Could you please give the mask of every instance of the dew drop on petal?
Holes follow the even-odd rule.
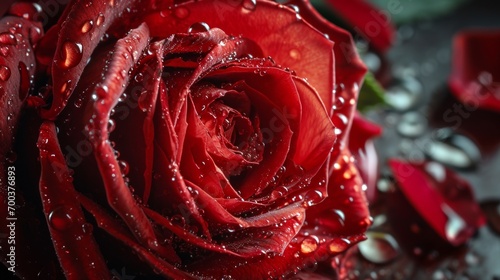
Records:
[[[189,27],[188,32],[189,33],[205,32],[210,30],[210,27],[207,23],[203,22],[198,22],[193,24]]]
[[[456,240],[465,229],[466,229],[467,225],[464,220],[460,217],[460,215],[455,212],[452,208],[447,205],[442,205],[442,209],[443,211],[446,215],[448,219],[445,225],[445,232],[447,239],[451,241]]]
[[[250,11],[254,11],[255,10],[257,5],[257,1],[255,0],[243,0],[242,3],[242,7],[246,10]]]
[[[336,254],[344,252],[347,248],[348,249],[351,242],[347,239],[341,238],[335,238],[328,246],[328,251],[332,254]]]
[[[11,75],[11,71],[10,71],[9,67],[2,65],[0,65],[0,81],[8,81]]]
[[[116,127],[116,124],[114,120],[113,119],[109,119],[108,122],[108,131],[109,133],[113,132]]]
[[[318,248],[318,241],[317,237],[313,236],[308,236],[301,242],[300,246],[300,250],[303,254],[307,254],[312,253]]]
[[[85,34],[89,32],[93,27],[93,21],[91,20],[84,22],[81,28],[82,35],[83,34]]]
[[[98,27],[102,25],[103,24],[105,20],[105,16],[101,13],[100,12],[96,20],[96,26],[98,26]]]
[[[48,220],[51,227],[57,230],[62,231],[69,229],[73,224],[73,219],[70,214],[68,208],[64,206],[60,206],[51,211],[48,216]]]
[[[14,35],[8,32],[2,32],[4,33],[0,33],[0,43],[4,45],[16,45],[17,43],[17,41]]]
[[[313,206],[320,203],[322,200],[323,202],[324,197],[322,192],[318,190],[312,190],[308,192],[307,192],[305,196],[305,200],[306,206]]]
[[[79,64],[82,58],[83,54],[83,48],[82,44],[69,41],[68,41],[63,44],[61,51],[60,56],[59,66],[64,69],[68,69],[74,67]]]
[[[125,161],[120,160],[119,162],[118,160],[118,164],[122,173],[123,176],[126,176],[129,172],[130,168],[128,163]]]
[[[91,234],[93,230],[93,228],[92,224],[88,223],[84,223],[82,226],[82,230],[84,234]]]

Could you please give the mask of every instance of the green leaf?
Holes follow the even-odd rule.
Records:
[[[385,91],[375,78],[371,72],[368,72],[365,76],[364,82],[361,88],[358,100],[357,109],[362,112],[366,111],[371,108],[377,106],[386,104],[385,99]]]

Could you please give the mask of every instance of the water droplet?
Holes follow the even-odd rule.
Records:
[[[386,233],[378,232],[366,232],[367,240],[360,242],[358,246],[360,252],[363,257],[369,261],[376,264],[381,264],[389,262],[395,259],[399,254],[399,246],[397,242],[392,235]]]
[[[210,30],[210,28],[208,24],[204,22],[198,22],[191,25],[188,30],[188,34],[189,33],[206,32]]]
[[[81,98],[77,98],[79,99],[75,100],[74,105],[76,108],[81,108],[81,107],[83,104],[83,99]]]
[[[377,183],[377,188],[380,192],[385,193],[391,191],[395,189],[395,185],[393,180],[389,178],[385,178],[383,177],[379,179]]]
[[[179,19],[184,19],[188,17],[190,13],[190,11],[185,7],[178,7],[174,9],[174,16],[178,18]]]
[[[447,278],[445,274],[442,270],[436,270],[432,275],[432,279],[435,280],[443,280],[447,279]]]
[[[110,133],[114,131],[116,127],[116,124],[114,120],[113,119],[109,119],[108,122],[108,133]]]
[[[120,160],[119,162],[118,160],[118,164],[120,168],[122,175],[125,176],[128,174],[130,169],[129,164],[125,161]]]
[[[66,69],[74,67],[79,64],[82,58],[83,54],[83,48],[82,44],[69,41],[66,41],[63,45],[60,54],[59,66],[62,68]]]
[[[362,55],[362,59],[365,64],[370,71],[376,73],[380,68],[382,64],[380,57],[374,53],[370,52],[368,52]]]
[[[2,32],[4,33],[0,33],[0,43],[4,45],[16,45],[17,43],[17,41],[14,35],[8,32]]]
[[[427,123],[424,117],[420,113],[416,112],[406,112],[401,118],[399,124],[398,122],[397,131],[403,136],[413,138],[417,137],[422,135],[426,129]]]
[[[411,76],[406,76],[403,78],[397,78],[393,84],[386,91],[386,102],[390,105],[395,109],[399,111],[405,111],[415,106],[419,102],[421,95],[423,89],[421,84],[418,80]]]
[[[318,247],[319,240],[318,239],[316,236],[308,236],[302,241],[300,247],[300,251],[304,254],[306,254],[313,253]]]
[[[451,129],[444,128],[446,129],[441,129],[435,132],[436,137],[427,141],[424,146],[424,151],[428,156],[434,160],[449,166],[459,168],[467,169],[476,167],[481,159],[481,154],[474,142],[465,136],[459,134],[455,134]]]
[[[324,200],[324,197],[322,192],[318,190],[312,190],[308,192],[307,192],[305,196],[305,200],[306,206],[313,206],[320,203],[320,202]]]
[[[481,263],[481,259],[480,258],[475,252],[471,251],[469,251],[465,256],[465,260],[466,264],[470,267],[471,266],[476,266]]]
[[[301,54],[300,54],[299,50],[295,49],[293,49],[289,51],[289,55],[292,59],[297,60],[299,60],[301,58]]]
[[[84,22],[81,28],[81,32],[84,34],[89,32],[93,27],[93,21],[89,20],[91,21],[88,21]]]
[[[256,9],[257,1],[255,0],[243,0],[242,3],[242,7],[246,10],[250,11],[254,11]]]
[[[84,234],[91,234],[93,230],[93,228],[92,224],[88,223],[84,223],[82,226],[82,230]]]
[[[67,230],[71,227],[73,223],[73,219],[70,214],[68,208],[64,206],[60,206],[51,211],[48,217],[49,224],[55,229],[61,231]]]
[[[430,175],[438,182],[444,182],[446,178],[446,171],[444,166],[443,165],[436,162],[429,162],[425,165],[425,169],[429,175]]]
[[[344,252],[347,248],[348,249],[351,243],[348,239],[340,238],[335,238],[328,246],[328,251],[332,254],[336,254]]]
[[[9,10],[9,14],[29,20],[31,20],[36,19],[37,15],[42,11],[42,9],[40,5],[36,3],[26,3],[23,2],[19,3],[13,3]]]
[[[6,81],[10,79],[11,73],[10,69],[6,66],[2,65],[0,65],[0,80],[5,82]]]
[[[98,26],[98,27],[102,25],[103,24],[105,20],[105,16],[101,13],[100,12],[96,20],[96,26]]]
[[[451,208],[447,205],[442,205],[442,207],[441,207],[443,211],[446,215],[448,219],[445,226],[445,232],[447,239],[451,241],[456,240],[459,236],[466,228],[466,224],[464,220]]]

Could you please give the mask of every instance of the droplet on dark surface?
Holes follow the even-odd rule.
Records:
[[[481,154],[479,149],[472,140],[463,135],[457,134],[450,129],[444,128],[446,129],[441,129],[435,132],[435,137],[428,140],[424,147],[424,153],[434,160],[449,166],[464,169],[470,169],[475,167],[481,161]]]
[[[393,260],[398,256],[400,251],[399,246],[397,242],[393,236],[387,233],[377,232],[366,232],[367,240],[363,241],[358,244],[359,251],[364,258],[373,263],[377,264],[381,264],[389,262]]]
[[[410,76],[405,76],[404,78],[400,78],[395,81],[386,91],[386,102],[390,105],[396,110],[401,111],[405,111],[417,105],[420,100],[422,91],[422,86],[420,82],[415,78]]]
[[[380,58],[377,54],[370,52],[366,52],[366,53],[362,55],[362,59],[365,64],[371,72],[375,73],[381,68],[382,62]]]
[[[405,137],[414,138],[420,136],[424,133],[427,126],[427,122],[425,118],[421,113],[415,112],[406,112],[401,118],[397,126],[397,130],[399,134]]]

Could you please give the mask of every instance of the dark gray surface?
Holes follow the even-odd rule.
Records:
[[[369,118],[385,127],[383,135],[375,143],[380,154],[382,173],[388,172],[385,160],[390,157],[409,158],[416,159],[425,157],[421,143],[438,127],[447,126],[442,119],[442,113],[456,102],[447,90],[446,82],[451,69],[452,37],[461,30],[471,28],[500,28],[500,1],[471,1],[450,14],[433,20],[417,22],[399,27],[400,39],[387,55],[394,75],[411,75],[422,83],[423,89],[415,106],[408,111],[416,112],[429,121],[425,134],[417,139],[403,138],[396,132],[396,127],[404,113],[393,110],[381,109],[367,113]],[[402,276],[377,276],[381,279],[500,279],[500,236],[486,226],[481,229],[476,237],[472,239],[463,251],[447,257],[433,266],[423,266],[410,261],[399,261],[382,267],[364,266],[360,273],[368,279],[376,279],[369,276],[370,270],[379,271],[384,269],[400,271],[403,263],[409,272]],[[483,202],[492,199],[500,199],[500,154],[498,146],[482,150],[482,159],[477,168],[470,170],[457,170],[458,173],[469,180],[473,186],[478,201]],[[469,122],[485,119],[500,131],[500,114],[478,111],[473,112]],[[466,126],[457,128],[459,133],[468,134],[469,130]],[[485,137],[485,135],[468,135],[472,138]],[[450,268],[455,265],[461,268],[454,270]]]

